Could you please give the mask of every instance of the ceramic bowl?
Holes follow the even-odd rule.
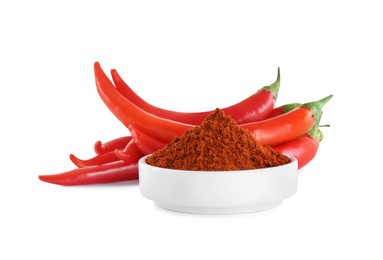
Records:
[[[260,169],[231,171],[199,171],[179,170],[156,167],[146,163],[146,156],[139,160],[139,182],[141,194],[148,199],[152,200],[160,207],[169,210],[188,213],[205,214],[231,214],[257,212],[273,208],[279,205],[286,199],[293,195],[296,191],[297,187],[298,171],[297,161],[294,157],[290,157],[291,162],[285,165],[274,167]]]

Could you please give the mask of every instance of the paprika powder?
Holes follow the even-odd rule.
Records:
[[[268,146],[263,146],[257,142],[248,130],[242,128],[235,123],[234,119],[225,114],[223,110],[218,108],[207,116],[201,124],[187,131],[180,137],[175,138],[163,148],[155,152],[146,159],[146,162],[151,165],[163,168],[186,170],[209,171],[225,171],[255,169],[278,166],[289,163],[290,159],[280,152],[274,150]]]

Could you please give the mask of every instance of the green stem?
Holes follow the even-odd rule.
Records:
[[[320,121],[323,114],[323,111],[319,111],[318,116],[316,123],[308,133],[307,131],[307,135],[308,135],[315,139],[319,142],[321,142],[324,137],[323,132],[318,128],[322,126],[321,124],[320,126]],[[326,127],[329,126],[331,125],[322,125]]]
[[[324,136],[321,130],[319,129],[318,128],[317,135],[317,140],[320,142],[323,140]]]
[[[307,135],[308,135],[315,139],[319,142],[323,139],[323,134],[320,130],[318,125],[315,125],[308,133],[307,131]]]
[[[277,78],[275,82],[268,86],[263,87],[262,90],[268,91],[274,96],[275,100],[277,99],[279,91],[280,85],[280,69],[278,66],[278,73]]]
[[[316,121],[317,124],[320,120],[321,115],[323,106],[334,96],[332,95],[330,95],[320,100],[303,104],[302,106],[309,108],[313,113],[313,115]]]
[[[285,113],[286,113],[292,110],[301,105],[300,103],[291,103],[289,104],[288,104],[281,106],[282,112]]]

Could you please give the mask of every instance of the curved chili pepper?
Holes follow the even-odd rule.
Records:
[[[85,160],[80,159],[74,155],[72,154],[69,155],[70,160],[79,168],[84,167],[95,165],[99,165],[115,161],[119,160],[114,151],[110,151],[102,154],[96,155],[95,157]]]
[[[268,115],[263,119],[268,119],[288,112],[292,110],[301,105],[300,103],[291,103],[289,104],[288,104],[274,108],[269,115]]]
[[[319,116],[322,112],[321,110],[324,104],[330,100],[332,96],[329,96],[318,101],[304,104],[287,113],[276,117],[261,121],[244,124],[240,124],[239,126],[249,131],[253,135],[257,142],[265,146],[274,146],[288,142],[296,139],[303,135],[312,129],[312,128],[319,120]],[[156,134],[160,131],[154,131],[150,132],[138,125],[131,125],[131,129],[141,132],[146,135],[165,143],[170,142],[174,137],[183,135],[180,132],[179,135],[175,135],[166,140],[160,138],[162,137]],[[166,129],[161,129],[161,131],[166,131]]]
[[[318,101],[303,104],[289,112],[273,118],[257,122],[239,125],[242,127],[250,131],[250,132],[260,144],[267,146],[274,146],[297,139],[309,131],[319,122],[322,111],[322,107],[332,98],[332,94]]]
[[[139,125],[147,132],[157,132],[156,136],[160,138],[160,140],[171,140],[173,137],[182,135],[187,130],[193,127],[195,125],[186,124],[166,119],[150,114],[137,106],[127,99],[117,90],[101,68],[100,64],[97,61],[94,66],[96,84],[99,95],[105,104],[114,115],[128,128],[133,125]]]
[[[276,80],[273,84],[264,87],[260,89],[254,94],[240,102],[231,106],[222,109],[225,113],[233,118],[236,122],[238,124],[262,120],[272,111],[278,95],[280,84],[280,70],[278,67],[278,75]],[[212,111],[189,113],[166,110],[152,105],[144,100],[133,91],[122,79],[114,68],[111,72],[114,84],[119,92],[133,103],[142,109],[154,115],[175,121],[197,125],[201,123],[206,116],[213,112]]]
[[[317,128],[317,124],[319,123],[322,112],[321,110],[317,110],[325,104],[332,97],[330,96],[316,102],[313,102],[302,105],[302,108],[295,111],[288,116],[283,116],[281,120],[272,119],[272,121],[263,123],[263,121],[253,123],[240,126],[250,130],[250,131],[258,142],[266,146],[274,146],[288,142],[299,144],[297,140],[305,136],[305,132],[303,131],[313,131],[314,127]],[[130,130],[140,150],[145,154],[150,154],[165,146],[167,143],[154,138],[152,133],[145,134],[139,130],[138,126],[132,126]],[[314,112],[307,112],[307,108],[311,107]],[[310,130],[309,127],[314,125]]]
[[[140,150],[142,154],[147,155],[152,153],[166,146],[167,143],[165,142],[160,141],[150,136],[146,135],[138,130],[134,127],[131,127],[130,130],[131,133],[139,150]]]
[[[120,137],[109,141],[104,143],[103,143],[100,141],[95,142],[94,147],[94,151],[99,155],[104,153],[111,152],[117,149],[123,149],[128,143],[132,138],[131,136],[123,136],[125,137]]]
[[[124,149],[116,149],[114,152],[116,157],[126,162],[132,162],[136,161],[137,162],[143,155],[137,146],[134,139],[133,139],[129,141],[129,142],[125,147]]]
[[[98,62],[94,65],[97,90],[101,98],[114,115],[129,129],[135,129],[144,134],[162,142],[167,143],[177,136],[181,136],[185,132],[196,125],[186,124],[159,117],[148,113],[135,105],[123,96],[114,86],[101,68]],[[273,146],[293,140],[303,135],[311,129],[317,121],[317,114],[321,112],[322,106],[331,99],[332,95],[318,101],[304,104],[285,114],[262,121],[243,124],[239,126],[249,130],[260,144],[268,146]]]
[[[316,125],[313,129],[303,136],[297,139],[287,143],[274,147],[273,149],[281,152],[295,157],[298,161],[298,169],[302,168],[310,162],[315,156],[318,150],[320,142],[323,138],[322,132],[321,132]]]
[[[138,179],[138,169],[137,162],[132,163],[128,163],[121,160],[101,165],[90,166],[79,168],[69,171],[57,174],[47,175],[40,175],[39,178],[42,181],[54,184],[69,186],[78,185],[84,185],[106,183],[110,183],[114,182],[125,181]]]

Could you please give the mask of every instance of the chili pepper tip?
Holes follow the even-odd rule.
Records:
[[[72,162],[74,164],[78,167],[80,167],[78,168],[82,167],[81,162],[83,160],[81,160],[73,154],[71,154],[70,153],[69,158]]]
[[[39,175],[38,177],[41,181],[53,184],[56,184],[61,185],[59,184],[63,185],[62,184],[56,181],[55,180],[55,176],[53,175]]]
[[[103,153],[102,148],[102,142],[100,141],[96,141],[94,145],[94,150],[96,154],[101,154]]]

